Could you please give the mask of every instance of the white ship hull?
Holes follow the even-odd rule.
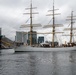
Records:
[[[34,47],[26,46],[23,46],[15,48],[15,52],[29,52],[42,51],[75,51],[76,49],[76,47],[62,47],[50,48],[38,47]]]

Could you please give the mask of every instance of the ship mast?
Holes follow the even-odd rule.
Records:
[[[73,10],[71,13],[71,25],[70,36],[70,43],[72,43],[72,41],[73,35],[72,37],[73,33]]]
[[[70,30],[70,36],[69,34],[70,38],[70,44],[74,43],[73,42],[72,40],[74,35],[73,34],[73,30],[76,30],[76,28],[73,28],[74,20],[76,20],[76,19],[73,18],[76,17],[76,16],[73,16],[73,10],[71,13],[71,16],[68,16],[68,19],[66,19],[71,21],[71,25],[70,28],[66,28],[63,30]]]
[[[54,12],[54,0],[53,1],[53,28],[52,33],[53,31],[52,43],[52,47],[54,47],[54,43],[55,31],[55,23]]]
[[[32,0],[31,1],[30,8],[31,6],[30,11],[30,46],[32,46],[32,28],[33,30],[32,23]]]
[[[33,13],[32,10],[33,9],[37,8],[36,7],[32,7],[32,0],[31,0],[30,7],[31,8],[25,8],[27,9],[25,10],[30,9],[30,13],[23,13],[26,14],[30,14],[30,25],[29,27],[29,24],[25,25],[26,24],[22,25],[21,26],[20,28],[30,27],[30,40],[30,46],[32,46],[32,34],[34,34],[33,31],[33,27],[40,27],[42,25],[40,24],[33,24],[32,21],[32,14],[39,14],[37,13]],[[63,26],[59,24],[55,24],[55,16],[53,15],[57,15],[59,14],[55,14],[54,11],[59,9],[54,9],[54,0],[53,1],[53,10],[49,10],[49,11],[53,11],[53,14],[49,14],[48,16],[52,15],[53,17],[53,25],[51,25],[49,26],[53,28],[52,32],[44,33],[36,33],[39,34],[53,34],[52,39],[52,47],[54,47],[54,41],[55,33],[64,33],[62,32],[55,32],[55,27],[61,27]],[[47,28],[48,24],[47,26],[43,26],[46,28]],[[26,32],[26,34],[27,34],[27,33]]]
[[[20,28],[30,27],[30,46],[32,46],[32,41],[33,37],[32,39],[33,31],[33,27],[36,27],[41,26],[41,24],[33,24],[32,21],[32,17],[33,19],[32,15],[34,14],[38,14],[38,12],[34,13],[33,11],[32,13],[32,9],[36,9],[36,7],[32,7],[32,0],[30,0],[30,7],[31,8],[26,8],[27,11],[29,9],[30,11],[30,13],[23,13],[27,15],[28,14],[30,15],[30,26],[29,24],[25,25],[26,24],[22,25],[21,26]],[[38,25],[39,26],[37,26],[37,25]]]
[[[53,28],[52,31],[52,47],[56,46],[55,45],[54,43],[55,39],[55,33],[64,33],[62,32],[55,32],[55,27],[62,27],[62,25],[60,24],[55,24],[55,15],[59,15],[59,13],[55,14],[55,10],[59,10],[57,9],[55,9],[54,4],[54,0],[53,1],[53,10],[48,10],[53,12],[51,13],[53,14],[48,14],[47,16],[51,16],[52,15],[53,17],[53,25],[48,25],[44,26],[44,28],[48,27],[52,27]]]

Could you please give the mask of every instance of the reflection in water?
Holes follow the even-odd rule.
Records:
[[[71,71],[72,75],[75,75],[76,73],[76,66],[75,68],[76,64],[76,53],[74,52],[70,52],[69,59],[71,66],[70,64],[71,68]]]
[[[74,62],[73,57],[73,53],[71,52],[69,56],[69,60],[70,62]]]
[[[52,52],[52,58],[53,68],[52,75],[58,75],[57,72],[57,53],[56,52]]]
[[[4,52],[0,54],[0,75],[76,75],[76,53],[75,51],[69,52],[65,51],[67,52],[33,52],[19,53],[15,53],[9,52],[7,49],[7,52],[3,51]]]
[[[29,64],[30,72],[29,70],[30,75],[37,75],[38,69],[37,71],[36,64],[37,64],[36,60],[36,56],[34,54],[30,54],[29,57],[28,61],[29,59]]]

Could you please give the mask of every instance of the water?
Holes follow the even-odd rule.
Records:
[[[12,50],[3,50],[1,54],[0,55],[0,75],[76,75],[76,53],[75,51],[69,52],[32,52],[18,53],[14,53],[14,50],[10,49]]]

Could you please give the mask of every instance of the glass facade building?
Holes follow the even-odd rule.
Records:
[[[32,31],[32,45],[38,44],[37,43],[37,32],[36,31]],[[28,32],[28,43],[30,46],[30,32]]]
[[[16,31],[16,35],[15,40],[16,42],[23,43],[27,44],[28,36],[26,33],[27,32],[22,32]]]
[[[44,36],[40,36],[42,37],[38,37],[38,44],[45,42],[44,41]]]

